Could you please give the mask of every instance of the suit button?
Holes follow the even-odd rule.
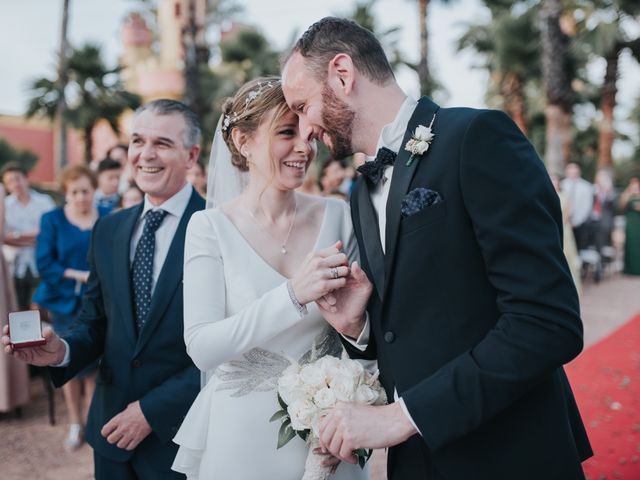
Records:
[[[134,359],[132,363],[133,367],[137,368],[141,366],[141,361],[138,359]]]
[[[384,333],[384,339],[386,343],[390,343],[394,342],[395,338],[395,334],[391,331],[388,331]]]

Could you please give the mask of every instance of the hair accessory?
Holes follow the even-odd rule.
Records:
[[[232,112],[229,114],[223,114],[223,118],[221,130],[226,133],[239,118],[245,114],[251,102],[262,95],[262,94],[275,86],[280,85],[280,80],[275,80],[276,81],[259,82],[256,87],[248,93],[245,99],[245,104],[242,113]]]

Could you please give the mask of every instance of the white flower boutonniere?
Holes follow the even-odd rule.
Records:
[[[405,146],[405,150],[409,151],[411,155],[406,164],[406,166],[410,166],[417,155],[418,156],[423,155],[428,149],[435,136],[435,135],[432,131],[432,126],[435,119],[435,114],[429,126],[419,125],[416,128],[410,139]]]

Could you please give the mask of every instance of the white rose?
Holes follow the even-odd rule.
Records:
[[[312,402],[306,399],[295,399],[287,408],[291,421],[291,425],[294,430],[303,430],[310,429],[313,421],[318,411],[318,410]]]
[[[416,128],[413,136],[418,140],[427,141],[427,142],[432,140],[433,136],[433,135],[430,128],[422,125],[418,125]]]
[[[357,403],[370,405],[375,403],[378,398],[378,394],[375,390],[370,387],[366,385],[360,385],[357,389],[355,393],[355,397],[354,398]]]
[[[352,401],[355,393],[356,384],[352,377],[342,374],[338,374],[331,380],[330,384],[330,388],[332,389],[335,396],[338,401],[348,402]]]
[[[364,378],[365,372],[363,367],[361,363],[355,360],[346,359],[341,361],[340,366],[340,373],[352,379],[353,379],[354,386],[362,382]]]
[[[317,407],[321,409],[327,409],[333,407],[336,403],[336,397],[334,393],[330,388],[327,387],[320,390],[314,395],[313,399]]]
[[[428,150],[429,146],[429,142],[425,140],[419,140],[415,145],[415,150],[418,154],[422,154]]]
[[[326,379],[331,379],[337,374],[340,367],[340,360],[333,356],[328,355],[319,359],[316,364],[323,372]]]
[[[301,380],[304,385],[306,391],[312,395],[318,390],[326,386],[325,375],[322,369],[315,364],[304,365],[301,370],[299,376]]]
[[[278,392],[283,401],[288,405],[289,405],[297,398],[306,396],[304,392],[304,385],[299,375],[292,370],[288,374],[287,372],[288,368],[283,375],[278,380]]]
[[[377,405],[384,405],[388,403],[388,401],[386,393],[384,389],[379,385],[378,384],[376,389],[378,397],[374,404]]]

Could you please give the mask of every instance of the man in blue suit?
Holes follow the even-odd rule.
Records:
[[[90,275],[80,318],[68,336],[60,338],[49,328],[42,332],[47,341],[45,346],[13,350],[6,331],[2,340],[8,352],[32,364],[49,366],[55,386],[61,386],[84,367],[101,356],[97,385],[87,422],[86,438],[94,450],[96,479],[137,479],[184,478],[170,469],[177,448],[172,439],[199,390],[199,373],[188,356],[183,341],[183,305],[182,282],[184,236],[191,213],[204,208],[204,202],[186,180],[187,171],[196,163],[200,150],[200,128],[196,116],[183,104],[170,100],[156,100],[136,110],[129,150],[129,160],[135,170],[135,181],[145,194],[144,204],[103,217],[94,227],[89,255]]]

